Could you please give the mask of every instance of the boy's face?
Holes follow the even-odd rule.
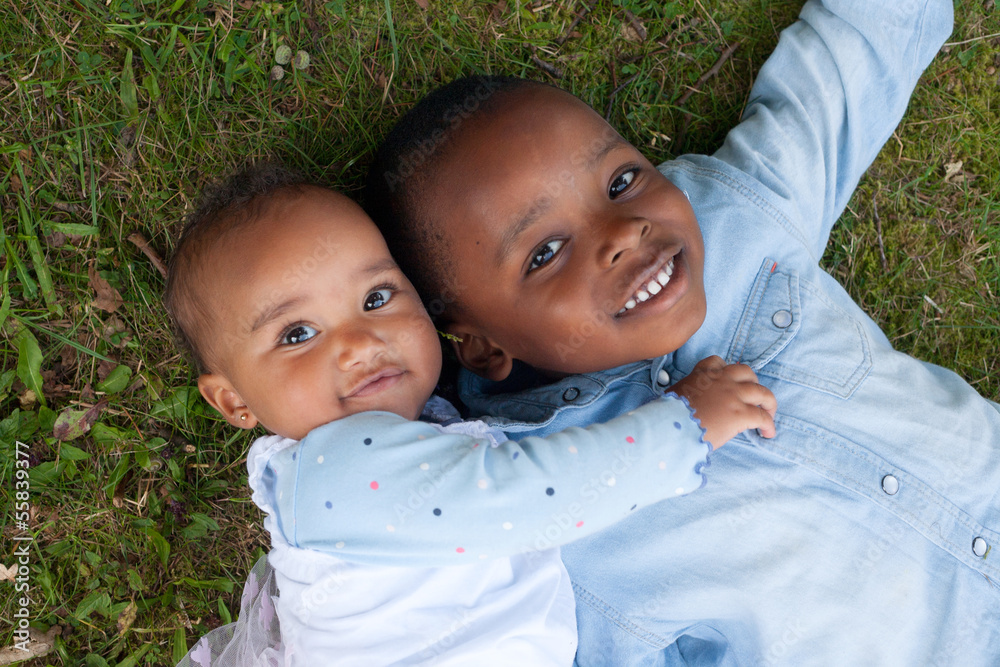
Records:
[[[421,209],[447,238],[454,270],[452,285],[458,305],[450,331],[464,339],[456,348],[464,365],[493,380],[505,378],[514,358],[552,374],[591,372],[669,353],[680,347],[703,324],[706,308],[703,280],[703,240],[688,198],[589,107],[568,93],[540,85],[515,92],[502,113],[468,122],[436,170]]]
[[[260,221],[218,244],[204,257],[206,300],[213,313],[201,337],[209,344],[216,373],[202,375],[198,385],[206,399],[236,426],[253,427],[258,421],[275,434],[299,439],[315,427],[350,414],[371,410],[389,411],[410,419],[416,418],[435,387],[442,361],[436,333],[414,289],[393,261],[378,230],[358,206],[344,196],[319,188],[310,188],[303,194],[283,195],[270,202]]]

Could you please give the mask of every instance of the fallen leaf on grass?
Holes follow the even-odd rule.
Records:
[[[0,581],[8,580],[14,582],[19,569],[17,564],[12,565],[8,567],[0,564]]]
[[[965,175],[963,171],[963,160],[958,160],[958,161],[946,163],[944,167],[945,171],[944,182],[951,184],[959,183],[965,180]]]
[[[108,404],[107,400],[102,400],[87,410],[78,410],[68,409],[59,414],[53,428],[53,436],[58,440],[63,441],[72,440],[82,436],[88,432]]]
[[[28,628],[29,637],[26,645],[20,644],[0,649],[0,665],[10,665],[33,658],[42,657],[52,652],[55,646],[55,637],[61,635],[63,627],[56,625],[51,627],[47,633],[43,633],[32,626]]]
[[[118,619],[117,624],[119,632],[119,637],[123,636],[128,629],[132,626],[136,618],[137,612],[137,604],[132,600],[121,613]]]
[[[97,270],[94,266],[90,266],[88,272],[90,287],[96,292],[97,296],[93,303],[94,307],[109,312],[113,312],[123,304],[123,300],[119,292],[100,276]]]
[[[429,8],[429,1],[427,0],[415,0],[416,4],[422,9],[424,10],[428,10]]]
[[[138,247],[147,257],[162,276],[166,279],[167,273],[167,268],[157,252],[151,247],[146,239],[141,233],[136,232],[128,236],[128,240]]]

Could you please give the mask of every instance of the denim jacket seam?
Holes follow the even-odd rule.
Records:
[[[573,582],[572,586],[578,603],[585,604],[622,631],[645,644],[660,651],[671,643],[658,634],[643,628],[630,621],[619,611],[581,585]]]
[[[872,467],[881,468],[899,477],[900,481],[915,480],[921,484],[912,490],[917,495],[971,532],[977,532],[982,529],[994,531],[965,514],[932,488],[929,493],[924,487],[930,488],[928,484],[918,477],[859,446],[854,449],[845,446],[835,438],[830,437],[825,429],[796,418],[778,418],[778,422],[787,427],[807,433],[840,450],[863,461]],[[877,495],[863,492],[839,480],[843,480],[860,485],[860,481],[809,455],[809,466],[822,473],[826,478],[852,492],[860,495],[898,517],[922,534],[931,542],[946,546],[958,553],[965,548],[939,533],[936,540],[927,536],[930,526],[915,513],[907,508],[893,509],[876,501]],[[989,564],[983,563],[982,569],[997,570]],[[955,560],[963,561],[950,553]]]
[[[916,45],[911,63],[911,71],[915,70],[919,68],[919,56],[922,51],[922,46],[925,36],[925,27],[928,11],[929,0],[925,0],[921,11],[916,33],[917,36]]]
[[[732,344],[732,355],[731,363],[736,363],[743,359],[743,355],[750,340],[750,333],[753,328],[753,324],[762,305],[769,284],[774,274],[768,274],[765,278],[764,283],[760,286],[755,279],[748,302],[748,305],[742,316]],[[740,349],[735,349],[738,344]],[[760,271],[764,271],[763,267]]]
[[[788,234],[796,239],[807,251],[814,261],[818,261],[802,231],[776,206],[766,197],[749,185],[720,170],[683,161],[675,161],[682,168],[702,173],[742,196],[769,217],[775,220]],[[710,155],[713,160],[723,161]],[[736,169],[727,163],[722,163]]]

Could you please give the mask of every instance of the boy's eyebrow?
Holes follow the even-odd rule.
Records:
[[[498,268],[502,266],[511,253],[519,236],[532,226],[551,206],[552,198],[543,196],[538,199],[527,211],[519,216],[517,222],[508,229],[501,237],[496,259],[496,264]],[[587,171],[593,171],[609,153],[618,148],[632,146],[616,133],[598,146],[586,160],[584,164]]]
[[[531,206],[518,220],[515,224],[505,231],[500,240],[496,261],[497,268],[501,267],[513,250],[519,236],[529,228],[551,207],[552,199],[546,197]]]

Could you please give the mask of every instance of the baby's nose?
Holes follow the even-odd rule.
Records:
[[[337,340],[338,346],[337,359],[339,367],[343,370],[348,370],[359,364],[369,363],[383,351],[385,347],[383,340],[372,330],[361,328],[348,328],[338,332]]]

